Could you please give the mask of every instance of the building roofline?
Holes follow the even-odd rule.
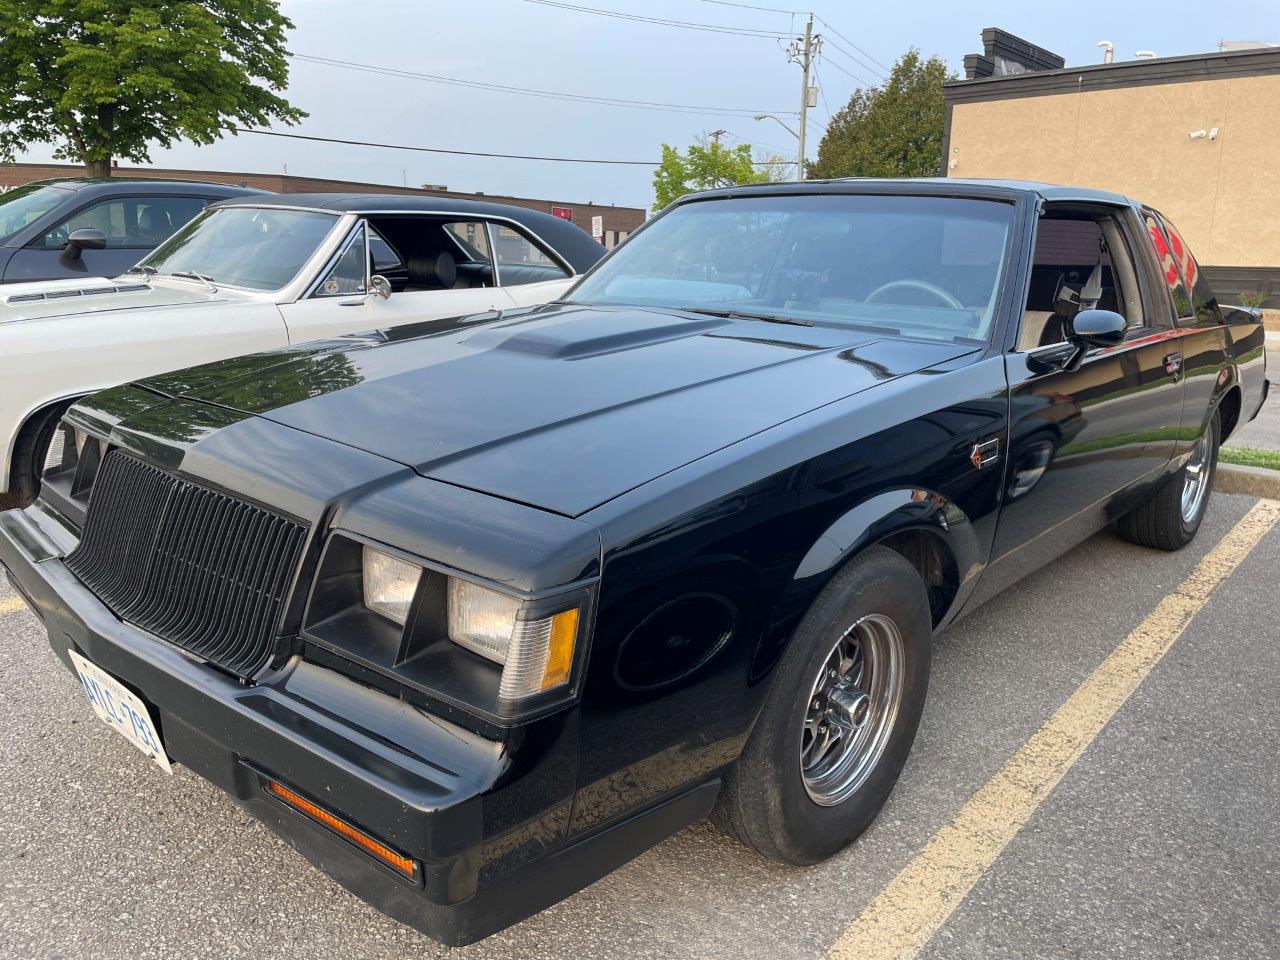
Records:
[[[948,104],[1043,96],[1073,92],[1083,89],[1111,89],[1149,85],[1280,74],[1280,47],[1104,63],[1000,76],[944,82],[944,95]]]

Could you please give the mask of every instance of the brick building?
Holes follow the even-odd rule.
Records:
[[[570,211],[572,221],[590,234],[592,228],[592,217],[601,217],[603,229],[602,243],[611,248],[644,223],[646,213],[642,209],[599,204],[544,200],[492,194],[466,193],[433,187],[420,188],[275,174],[187,170],[150,167],[116,167],[116,176],[179,180],[192,180],[241,185],[283,194],[321,192],[342,192],[421,195],[427,194],[453,198],[490,201],[529,208],[548,213],[564,210]],[[0,165],[0,190],[38,180],[83,176],[83,169],[76,165],[18,163]]]

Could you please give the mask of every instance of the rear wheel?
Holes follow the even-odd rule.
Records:
[[[1216,470],[1220,432],[1220,416],[1215,412],[1202,436],[1197,440],[1184,466],[1168,478],[1135,509],[1117,522],[1116,529],[1121,537],[1137,544],[1170,551],[1180,549],[1195,537],[1206,511]]]
[[[815,863],[836,853],[868,828],[891,793],[909,753],[924,705],[928,679],[932,625],[927,595],[915,568],[896,552],[877,545],[849,562],[831,581],[805,615],[778,667],[761,715],[741,756],[728,774],[714,819],[723,830],[771,859],[797,864]]]
[[[68,401],[34,415],[24,425],[17,440],[10,475],[10,487],[19,507],[25,507],[34,501],[38,493],[45,460],[52,439],[63,414],[73,401]]]

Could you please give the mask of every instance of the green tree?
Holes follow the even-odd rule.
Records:
[[[769,175],[767,171],[757,171],[749,144],[738,144],[733,147],[726,147],[706,137],[700,137],[697,143],[689,146],[683,155],[675,148],[663,143],[661,161],[654,174],[653,181],[655,200],[653,210],[658,211],[681,196],[692,191],[732,185],[767,182]]]
[[[897,61],[883,87],[855,90],[847,105],[834,115],[818,148],[817,159],[805,165],[810,178],[935,176],[940,172],[942,140],[946,118],[942,83],[953,78],[940,58],[923,59],[913,47]]]
[[[285,88],[289,71],[284,32],[294,24],[279,11],[277,0],[0,0],[0,159],[8,160],[32,143],[54,143],[57,157],[83,163],[91,176],[108,177],[113,158],[147,163],[149,144],[168,146],[181,137],[201,145],[214,142],[232,125],[265,124],[274,118],[291,124],[306,116],[274,92]]]

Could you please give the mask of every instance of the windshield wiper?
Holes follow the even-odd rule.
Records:
[[[158,273],[157,268],[149,265],[140,264],[129,267],[126,274],[140,273],[147,277],[155,276]]]
[[[214,284],[211,277],[197,273],[193,271],[177,271],[167,274],[176,277],[194,279],[203,283],[212,291],[217,292],[217,288]]]
[[[746,312],[734,309],[703,307],[685,307],[679,308],[683,311],[727,319],[742,319],[789,325],[808,327],[814,326],[813,321],[786,315]]]

